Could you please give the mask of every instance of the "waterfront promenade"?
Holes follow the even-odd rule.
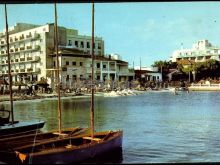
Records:
[[[191,91],[220,91],[220,84],[209,84],[211,83],[205,84],[200,84],[202,83],[194,84],[193,83],[187,88]]]

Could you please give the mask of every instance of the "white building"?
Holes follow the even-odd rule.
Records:
[[[61,74],[60,74],[62,82],[63,88],[68,87],[66,88],[71,88],[75,82],[79,81],[80,80],[90,80],[92,71],[91,68],[92,63],[92,59],[90,54],[86,54],[79,50],[75,48],[75,49],[67,47],[60,47],[59,52],[59,65],[61,69]],[[128,62],[123,61],[121,60],[115,59],[115,56],[108,55],[102,56],[97,56],[99,55],[95,56],[94,65],[94,79],[103,82],[107,80],[108,81],[126,81],[133,80],[134,78],[134,72],[130,72],[128,68]],[[52,88],[55,82],[55,71],[51,70],[50,75],[48,78],[52,85]],[[56,54],[55,53],[50,55],[53,59],[54,66],[52,67],[55,68],[56,66]]]
[[[209,40],[200,40],[193,44],[191,49],[185,49],[175,50],[172,55],[171,60],[173,62],[177,62],[177,61],[186,59],[187,60],[191,60],[197,62],[203,62],[209,59],[214,59],[220,61],[220,47],[213,46],[212,44],[207,41]]]

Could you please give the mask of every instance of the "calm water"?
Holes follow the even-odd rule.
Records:
[[[122,163],[135,163],[188,162],[220,162],[220,92],[192,92],[188,93],[184,92],[174,95],[169,92],[147,92],[138,96],[108,97],[95,97],[95,124],[96,130],[123,129],[124,133],[123,142]],[[57,101],[53,99],[49,100],[39,100],[20,102],[15,102],[14,109],[15,107],[16,120],[21,120],[42,119],[47,122],[43,130],[45,131],[57,128]],[[90,102],[89,98],[67,98],[62,99],[63,119],[63,127],[74,127],[78,126],[85,127],[89,127],[89,112]]]

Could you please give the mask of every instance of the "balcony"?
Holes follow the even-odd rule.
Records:
[[[23,35],[18,38],[21,40],[23,40],[24,39],[24,35]]]
[[[25,72],[25,69],[20,69],[20,72]]]
[[[41,69],[40,68],[36,68],[35,71],[35,72],[40,73],[41,71]]]
[[[27,46],[26,48],[27,50],[32,49],[32,46]]]
[[[39,56],[35,56],[34,60],[37,61],[41,60],[40,59],[40,57]]]
[[[34,50],[40,50],[40,45],[35,45],[34,48]]]
[[[33,68],[27,68],[27,72],[33,72]]]
[[[20,51],[26,50],[25,49],[25,47],[20,47]]]
[[[27,61],[29,61],[33,60],[33,57],[27,57]]]
[[[25,61],[25,58],[20,58],[20,61]]]
[[[31,38],[33,36],[30,34],[25,36],[27,37],[25,38]]]

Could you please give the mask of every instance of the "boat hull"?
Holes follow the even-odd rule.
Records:
[[[28,122],[30,121],[25,121],[23,122],[17,122],[13,124],[9,123],[10,124],[6,124],[2,126],[0,126],[0,139],[3,138],[4,138],[17,135],[22,133],[26,134],[29,133],[33,133],[33,132],[42,128],[43,128],[43,127],[45,123],[45,121],[34,121]]]
[[[114,132],[114,133],[113,137],[108,139],[108,140],[101,141],[99,142],[86,144],[76,148],[62,149],[55,149],[51,151],[47,151],[45,148],[45,151],[40,153],[25,154],[17,152],[17,155],[22,163],[35,164],[47,164],[68,163],[81,163],[85,161],[106,153],[108,153],[113,150],[120,148],[122,148],[122,131],[117,131],[119,132]]]

